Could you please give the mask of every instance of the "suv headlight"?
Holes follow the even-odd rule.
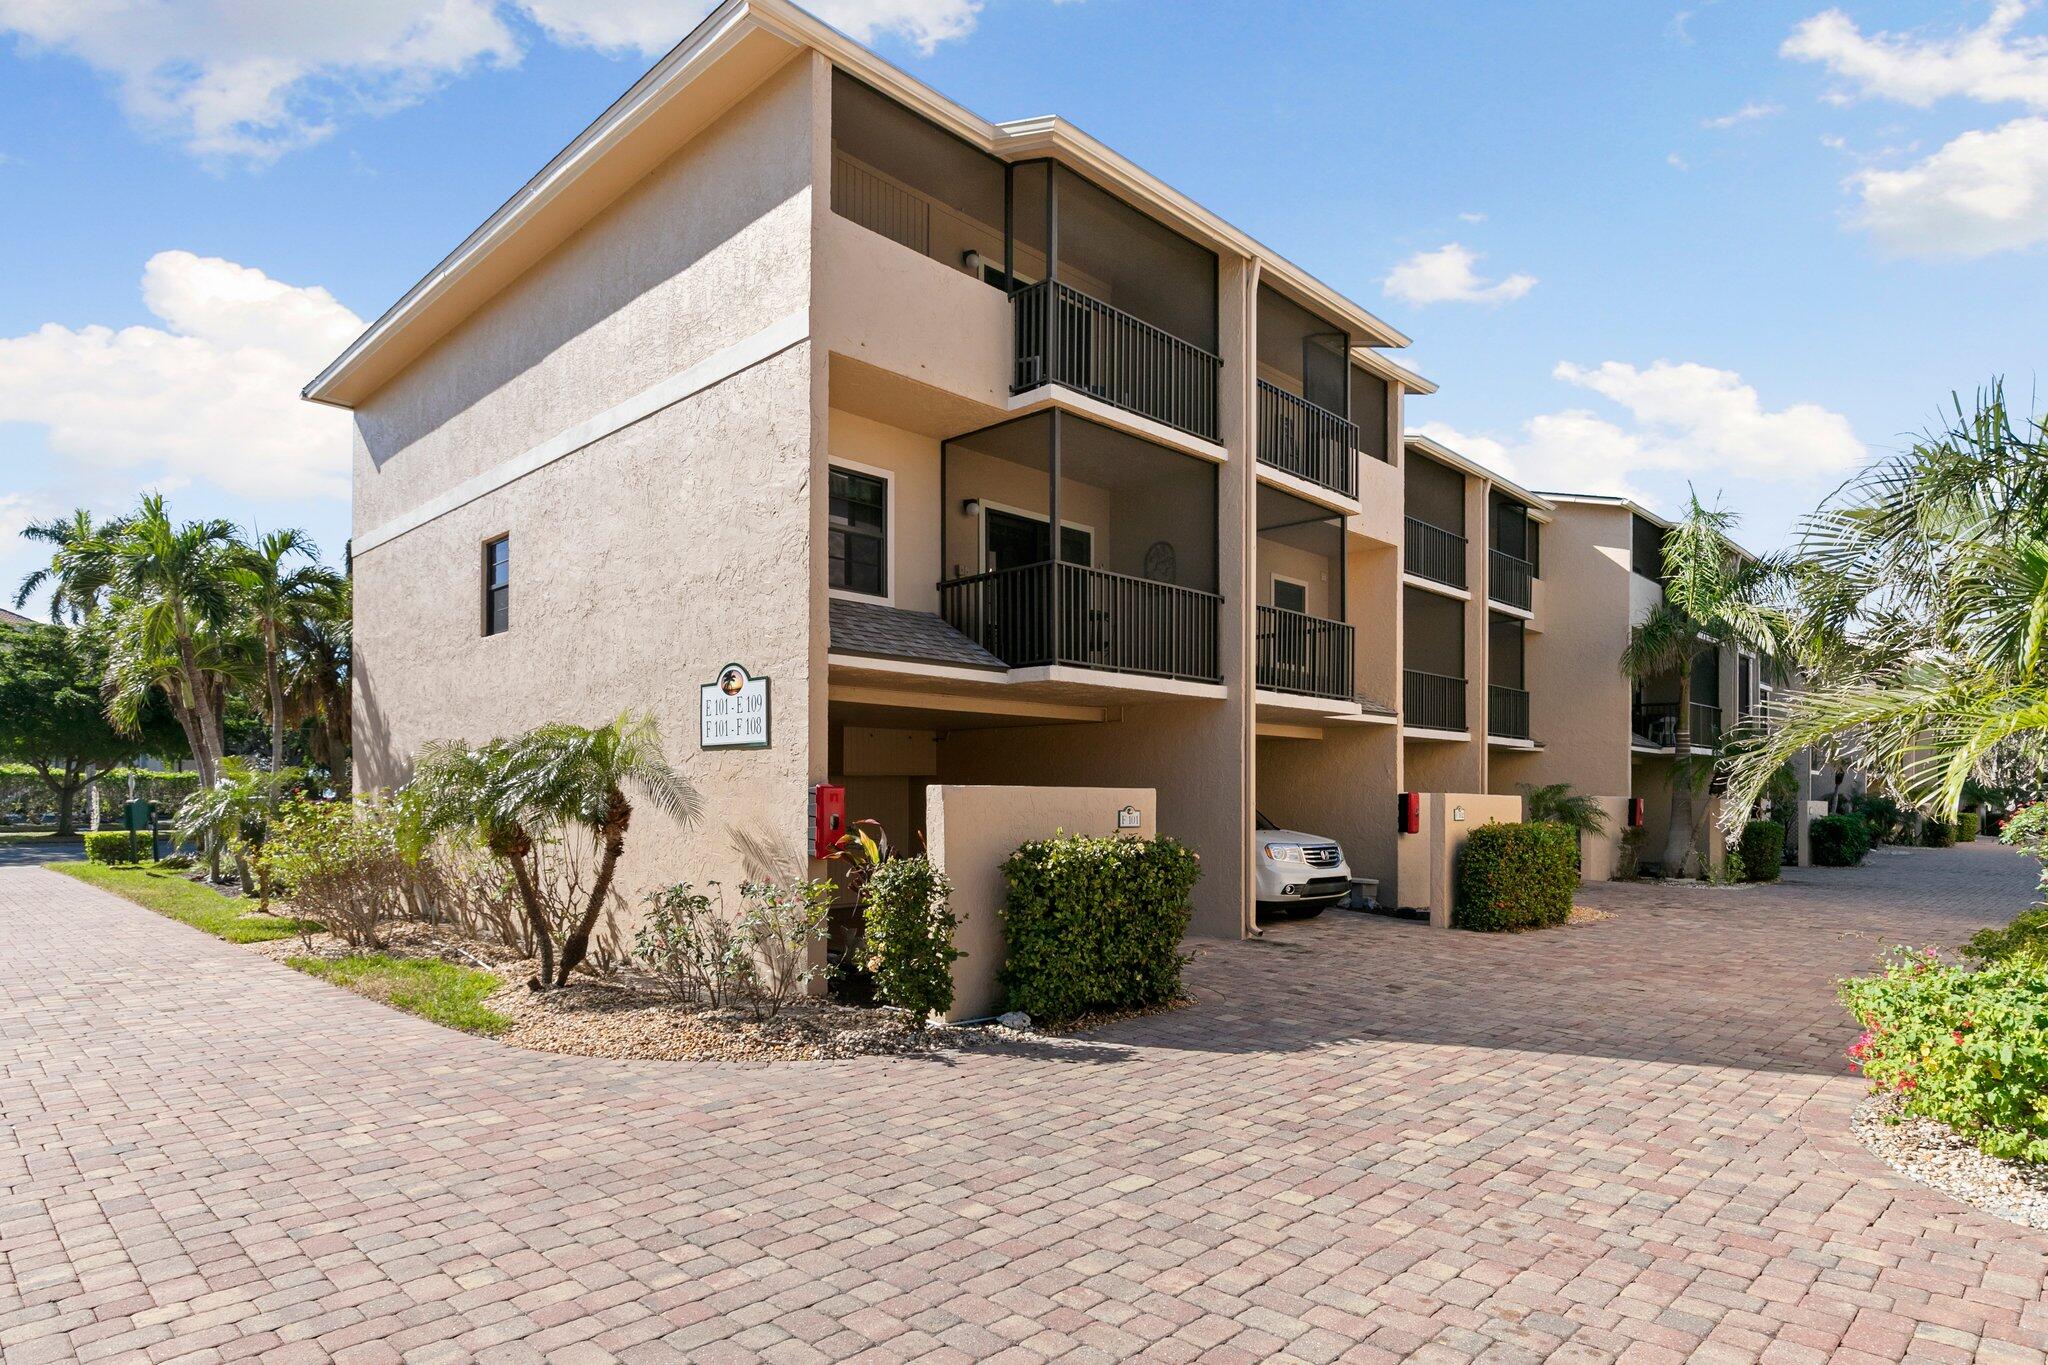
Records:
[[[1282,843],[1269,843],[1264,845],[1263,852],[1267,859],[1276,863],[1287,863],[1300,864],[1304,862],[1302,850],[1299,845]]]

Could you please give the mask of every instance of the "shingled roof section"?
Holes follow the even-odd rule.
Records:
[[[30,627],[41,623],[30,618],[0,607],[0,626],[18,628]]]
[[[834,597],[829,604],[831,652],[874,657],[908,659],[965,667],[1000,670],[1006,667],[1002,661],[933,613],[910,610]]]

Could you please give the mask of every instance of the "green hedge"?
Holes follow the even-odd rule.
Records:
[[[1180,995],[1181,946],[1190,918],[1188,898],[1201,873],[1195,852],[1167,836],[1150,840],[1062,835],[1023,844],[1002,866],[1008,889],[1004,911],[1006,960],[998,974],[1006,1009],[1028,1012],[1035,1020],[1055,1023],[1093,1012],[1146,1007],[1169,1003]]]
[[[1745,824],[1737,844],[1744,880],[1754,882],[1769,882],[1778,880],[1783,862],[1785,832],[1784,825],[1768,820],[1751,820]]]
[[[1957,823],[1956,842],[1969,843],[1978,840],[1981,830],[1981,817],[1980,812],[1972,810],[1960,813]]]
[[[1576,866],[1577,836],[1569,827],[1551,822],[1487,824],[1472,829],[1458,858],[1452,924],[1458,928],[1494,932],[1547,927],[1563,923],[1569,915],[1579,878]]]
[[[1894,1092],[1906,1112],[1942,1122],[1993,1156],[2048,1164],[2048,977],[2031,961],[2003,961],[1974,972],[1942,962],[1935,954],[1896,950],[1878,975],[1842,982],[1841,999],[1866,1030],[1849,1054],[1878,1090]]]
[[[132,837],[125,830],[88,832],[83,835],[86,861],[111,865],[150,861],[153,850],[151,837],[146,831]]]
[[[1932,819],[1923,820],[1921,832],[1921,842],[1923,846],[1931,848],[1945,848],[1954,846],[1957,838],[1957,828],[1952,822]]]
[[[861,897],[869,965],[881,1000],[910,1012],[918,1028],[933,1014],[944,1015],[952,1008],[954,993],[950,964],[962,955],[952,944],[957,921],[949,908],[951,885],[947,877],[922,856],[880,861],[868,876]]]
[[[1809,830],[1813,864],[1818,867],[1847,867],[1859,865],[1870,848],[1870,833],[1868,825],[1859,817],[1846,815],[1829,815],[1814,820]]]

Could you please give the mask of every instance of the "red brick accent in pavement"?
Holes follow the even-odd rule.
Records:
[[[2033,869],[2003,849],[1881,851],[1864,869],[1793,871],[1774,889],[1587,888],[1613,921],[1533,935],[1485,938],[1340,913],[1203,951],[1189,972],[1198,1005],[1105,1030],[1084,1049],[1025,1044],[956,1056],[761,1067],[587,1061],[529,1053],[434,1028],[40,869],[0,870],[0,1353],[10,1365],[69,1359],[427,1361],[1206,1360],[2044,1361],[2048,1242],[1894,1176],[1843,1135],[1859,1089],[1839,1055],[1852,1033],[1829,987],[1892,941],[1951,944],[2028,903]]]

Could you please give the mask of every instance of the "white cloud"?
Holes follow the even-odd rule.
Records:
[[[1976,256],[2048,242],[2048,117],[2023,117],[1992,130],[1966,132],[1917,163],[1896,170],[1864,169],[1849,178],[1862,199],[1855,219],[1883,246],[1901,254]]]
[[[0,419],[42,426],[52,454],[174,486],[174,481],[203,481],[250,497],[348,496],[350,445],[347,414],[300,401],[299,387],[360,333],[362,322],[323,288],[286,285],[249,266],[170,250],[151,258],[143,273],[142,300],[164,326],[68,327],[53,322],[23,336],[0,338]]]
[[[198,155],[264,161],[330,134],[339,116],[351,110],[384,110],[412,103],[443,80],[483,64],[516,62],[519,49],[491,0],[354,0],[345,4],[244,4],[235,0],[0,0],[0,29],[15,31],[35,45],[72,54],[113,79],[124,106],[139,123],[166,131]]]
[[[518,0],[519,5],[557,42],[609,51],[636,50],[648,56],[664,52],[682,38],[711,7],[705,3],[677,3],[673,0]],[[818,0],[806,8],[859,41],[869,43],[886,36],[898,36],[926,54],[942,42],[963,37],[974,30],[982,0]]]
[[[1647,501],[1641,476],[1670,471],[1692,477],[1722,475],[1776,484],[1809,485],[1834,481],[1863,463],[1868,454],[1842,415],[1808,402],[1766,410],[1758,393],[1735,373],[1694,363],[1657,362],[1645,368],[1611,360],[1592,369],[1563,361],[1553,371],[1556,378],[1611,401],[1627,415],[1625,423],[1580,406],[1528,418],[1513,438],[1464,433],[1437,423],[1419,429],[1516,481],[1535,489],[1620,495]]]
[[[1746,123],[1766,119],[1783,112],[1782,107],[1774,103],[1752,102],[1729,114],[1702,120],[1701,127],[1712,130],[1724,130]]]
[[[1687,160],[1680,154],[1675,151],[1667,155],[1666,160],[1668,165],[1682,172],[1689,171],[1690,166]]]
[[[1462,212],[1457,215],[1460,221],[1470,224],[1478,224],[1486,221],[1487,215],[1483,212],[1471,211],[1473,212]]]
[[[1943,98],[1959,96],[1986,103],[2018,102],[2034,109],[2048,110],[2048,38],[2015,32],[2030,7],[2028,0],[1997,0],[1983,25],[1948,37],[1919,37],[1882,31],[1866,36],[1841,9],[1829,9],[1798,24],[1781,46],[1781,55],[1794,60],[1819,63],[1861,97],[1876,97],[1926,109]]]
[[[1415,305],[1449,301],[1497,304],[1522,298],[1539,282],[1535,276],[1524,274],[1511,275],[1490,284],[1480,278],[1474,268],[1479,255],[1454,242],[1433,251],[1421,251],[1396,265],[1382,283],[1387,295]]]
[[[515,65],[522,56],[513,16],[524,14],[557,43],[654,55],[671,47],[710,10],[708,0],[319,0],[0,0],[0,32],[18,34],[31,47],[70,54],[111,79],[130,117],[204,157],[260,163],[328,137],[347,115],[389,112],[422,99],[445,82],[483,67]],[[862,42],[895,35],[923,52],[973,31],[983,0],[815,0],[814,11]]]

